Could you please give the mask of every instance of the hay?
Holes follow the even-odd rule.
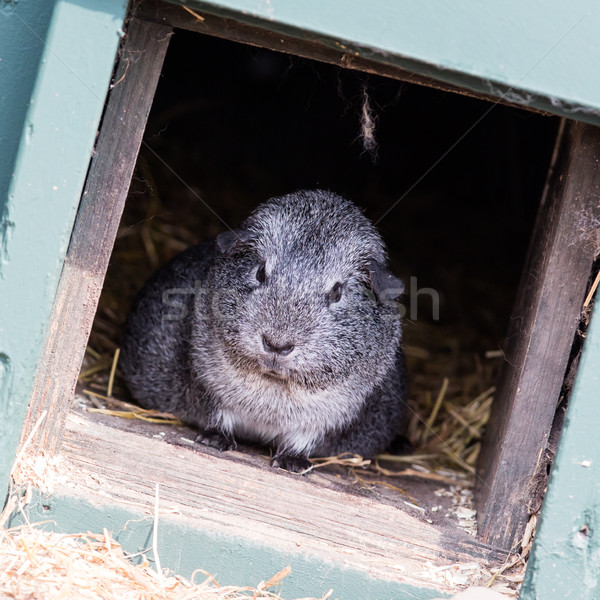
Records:
[[[288,566],[270,579],[253,587],[221,586],[209,574],[197,569],[190,581],[165,571],[151,569],[145,556],[140,564],[133,564],[123,550],[106,529],[102,534],[83,533],[64,535],[46,531],[31,525],[0,531],[0,598],[10,598],[14,600],[29,600],[33,598],[66,598],[116,600],[153,600],[276,600],[281,599],[276,589],[292,571]],[[331,595],[331,591],[320,599],[324,600]]]
[[[201,22],[205,20],[205,18],[186,6],[182,6],[183,9],[190,14],[195,18],[197,22]]]
[[[66,598],[116,600],[140,599],[187,600],[281,600],[278,589],[292,571],[288,565],[268,580],[253,586],[222,586],[210,574],[198,568],[189,580],[165,570],[153,570],[143,552],[141,563],[135,564],[105,528],[102,534],[82,533],[65,535],[47,531],[30,524],[0,531],[0,599],[27,600],[34,598]],[[453,586],[468,584],[475,577],[488,577],[487,587],[514,599],[517,594],[514,587],[522,582],[526,563],[521,556],[512,556],[501,568],[485,571],[476,563],[453,564],[442,567],[430,567],[431,580]],[[320,600],[331,598],[334,590],[329,590]],[[158,549],[154,546],[155,557]]]
[[[94,403],[96,407],[86,407],[86,411],[117,417],[128,419],[138,419],[148,422],[172,425],[177,426],[183,424],[177,417],[169,413],[159,411],[155,409],[144,409],[136,405],[111,397],[106,396],[87,390],[83,390],[83,393],[87,395]],[[101,400],[105,403],[99,403],[95,400]]]

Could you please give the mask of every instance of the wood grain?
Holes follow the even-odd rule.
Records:
[[[476,497],[479,521],[479,531],[484,541],[508,548],[520,540],[533,505],[540,505],[533,496],[540,487],[540,477],[547,478],[545,453],[585,295],[592,268],[600,250],[600,129],[580,123],[570,123],[556,153],[557,159],[539,211],[510,326],[505,354],[506,358],[479,462],[479,478]]]
[[[160,482],[161,506],[176,506],[178,514],[188,523],[219,535],[241,537],[287,553],[306,553],[367,571],[371,576],[397,580],[417,585],[432,585],[432,569],[459,563],[477,562],[482,566],[501,563],[506,555],[479,542],[457,527],[451,531],[438,528],[392,505],[380,502],[375,495],[350,493],[315,483],[313,478],[280,472],[268,466],[267,460],[262,468],[234,458],[238,453],[228,453],[222,456],[173,445],[160,440],[95,423],[73,412],[69,419],[61,455],[71,468],[70,482],[93,497],[101,493],[109,501],[131,503],[152,508],[155,482]]]
[[[97,143],[60,278],[44,350],[37,370],[33,394],[30,402],[22,438],[27,436],[44,411],[48,413],[32,443],[54,453],[60,445],[66,416],[70,408],[73,394],[99,298],[154,93],[171,33],[170,27],[132,19],[122,47],[112,90],[109,96]]]

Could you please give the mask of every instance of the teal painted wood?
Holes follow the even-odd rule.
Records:
[[[91,155],[118,47],[127,4],[125,0],[54,0],[30,0],[26,2],[6,1],[0,9],[0,424],[0,504],[4,499],[13,462],[58,280]]]
[[[579,600],[595,600],[600,598],[600,446],[598,439],[600,428],[600,404],[597,399],[600,388],[600,314],[596,309],[591,321],[575,383],[570,399],[559,447],[553,466],[529,565],[520,600],[550,600],[568,598]]]
[[[600,7],[595,0],[550,0],[482,2],[473,0],[415,2],[411,0],[374,0],[367,2],[356,0],[304,0],[300,2],[285,0],[170,0],[196,9],[232,17],[268,29],[310,40],[316,40],[383,63],[394,64],[413,72],[494,96],[505,93],[508,100],[578,119],[600,124],[600,79],[596,75],[600,61],[600,44],[597,33],[600,29]]]
[[[373,578],[356,569],[344,567],[339,564],[321,561],[301,553],[284,553],[246,539],[214,534],[196,527],[190,522],[175,516],[160,515],[157,546],[161,565],[188,579],[196,569],[202,569],[214,576],[221,585],[257,585],[261,580],[266,581],[286,566],[292,566],[292,574],[286,577],[280,592],[283,598],[320,597],[330,589],[334,591],[332,598],[347,600],[427,600],[448,597],[438,591],[413,586],[394,581]],[[98,500],[79,496],[75,492],[68,496],[55,495],[46,499],[37,492],[34,502],[25,510],[30,522],[43,523],[43,527],[67,534],[91,531],[100,535],[105,527],[130,555],[152,548],[153,519],[146,512],[115,504],[105,504]],[[7,526],[23,524],[23,516],[16,512]],[[149,550],[146,555],[152,564],[154,554]],[[206,576],[201,573],[195,578],[198,582]]]

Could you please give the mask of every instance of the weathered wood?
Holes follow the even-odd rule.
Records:
[[[528,518],[533,489],[540,487],[540,478],[546,477],[547,465],[544,456],[581,310],[593,264],[600,250],[600,129],[582,124],[570,124],[558,151],[556,164],[539,211],[509,330],[504,367],[479,462],[479,477],[476,496],[480,535],[484,541],[508,548],[519,541]]]
[[[16,452],[42,351],[54,299],[73,223],[83,188],[119,44],[119,35],[126,13],[127,0],[105,0],[100,10],[95,0],[64,2],[53,0],[29,0],[25,2],[4,2],[0,9],[0,505],[4,503]]]
[[[206,12],[202,12],[202,21],[182,7],[158,0],[144,0],[134,8],[138,18],[169,25],[173,27],[250,45],[331,64],[344,68],[378,75],[406,82],[510,106],[514,106],[542,114],[551,114],[538,108],[511,102],[506,98],[483,93],[412,72],[392,64],[365,57],[344,48],[339,43],[337,49],[327,45],[317,38],[308,41],[265,28],[261,28]]]
[[[171,33],[170,27],[132,19],[121,51],[118,67],[105,111],[98,140],[61,274],[43,354],[37,370],[34,389],[23,433],[26,437],[45,410],[48,414],[33,442],[49,452],[55,452],[60,445],[65,421],[70,406],[117,230],[152,101]]]
[[[600,15],[592,9],[595,0],[575,0],[567,4],[559,0],[547,0],[543,13],[532,4],[481,3],[475,0],[412,2],[391,2],[387,0],[372,0],[368,3],[358,0],[335,1],[305,0],[301,5],[287,0],[270,0],[264,3],[253,0],[169,0],[173,4],[196,11],[206,22],[212,13],[246,24],[255,30],[266,30],[312,43],[316,41],[345,54],[366,58],[376,63],[397,66],[406,71],[478,93],[508,100],[524,107],[533,107],[571,118],[598,124],[600,120],[600,84],[588,75],[596,70],[597,57],[594,48],[600,21]]]
[[[127,503],[142,507],[153,507],[155,482],[160,482],[161,507],[175,506],[181,521],[210,534],[235,538],[267,547],[283,556],[292,554],[317,557],[324,563],[361,570],[373,577],[451,591],[443,582],[443,577],[434,578],[435,567],[477,562],[482,566],[499,565],[507,555],[475,540],[457,527],[448,532],[408,513],[401,494],[398,504],[406,510],[382,501],[374,494],[349,492],[319,483],[319,475],[304,477],[273,470],[265,459],[263,467],[235,458],[241,453],[229,453],[224,457],[171,444],[132,432],[126,432],[91,421],[73,412],[69,418],[61,455],[70,472],[69,483],[93,499],[100,495],[113,504]],[[177,556],[188,553],[173,540],[171,552]],[[180,573],[181,565],[174,565]]]

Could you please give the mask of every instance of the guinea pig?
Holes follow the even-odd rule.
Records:
[[[401,341],[401,308],[397,299],[403,292],[403,283],[388,271],[385,244],[373,225],[353,203],[327,190],[300,191],[271,199],[260,205],[237,229],[221,233],[216,239],[187,249],[157,271],[138,294],[128,318],[122,341],[120,365],[130,392],[141,406],[171,412],[199,431],[196,442],[222,450],[236,449],[236,439],[270,445],[276,450],[270,464],[299,473],[310,467],[309,457],[352,452],[368,458],[384,450],[401,431],[406,415],[406,373]]]

